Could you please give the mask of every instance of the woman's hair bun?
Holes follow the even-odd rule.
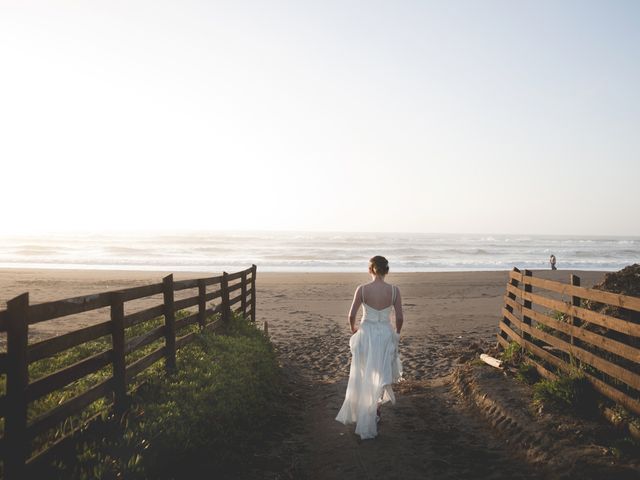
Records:
[[[389,266],[388,261],[385,257],[381,256],[373,256],[369,261],[369,272],[378,275],[386,275],[389,270]]]

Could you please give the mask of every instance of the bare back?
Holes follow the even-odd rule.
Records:
[[[392,305],[395,296],[391,285],[385,282],[378,282],[374,281],[362,286],[361,285],[363,302],[369,306],[377,310],[381,310],[387,308]]]
[[[402,301],[400,291],[397,287],[391,285],[383,281],[375,280],[367,284],[359,286],[356,290],[349,314],[349,319],[352,331],[355,331],[355,321],[356,315],[363,303],[376,310],[382,310],[393,306],[395,312],[396,322],[396,330],[399,332],[402,326],[403,318]]]

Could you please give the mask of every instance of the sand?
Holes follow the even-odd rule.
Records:
[[[350,358],[348,343],[350,334],[347,317],[355,287],[370,280],[366,273],[263,273],[258,270],[257,320],[260,325],[268,322],[271,339],[276,347],[290,387],[291,427],[275,436],[279,440],[267,447],[258,478],[445,478],[548,478],[543,466],[524,467],[526,453],[505,446],[505,441],[452,387],[455,369],[494,346],[508,272],[391,273],[387,280],[401,289],[405,311],[405,326],[402,332],[400,346],[406,380],[396,387],[398,400],[395,406],[385,406],[378,438],[362,442],[353,432],[353,426],[345,426],[333,420],[344,398]],[[47,270],[0,270],[0,308],[12,297],[29,290],[33,303],[157,282],[168,272],[64,271]],[[34,325],[31,332],[38,338],[58,334],[70,329],[107,318],[105,311],[87,316]],[[586,287],[602,280],[604,272],[540,271],[534,275],[568,282],[570,273],[577,273]],[[180,273],[175,278],[194,278],[217,274]]]

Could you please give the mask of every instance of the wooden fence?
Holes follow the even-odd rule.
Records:
[[[579,277],[572,275],[568,284],[534,277],[529,270],[522,272],[514,267],[507,284],[497,342],[505,348],[514,340],[532,356],[529,360],[543,377],[556,378],[554,371],[571,373],[579,363],[583,372],[597,391],[635,414],[640,414],[640,323],[619,318],[586,308],[584,300],[632,312],[640,312],[640,298],[632,297],[594,289],[581,287]]]
[[[215,277],[174,281],[172,275],[165,277],[161,283],[31,305],[28,292],[8,301],[6,310],[0,311],[0,332],[6,332],[7,350],[0,353],[0,374],[6,378],[6,393],[0,396],[0,414],[4,419],[4,435],[0,440],[5,478],[9,480],[23,478],[30,467],[50,458],[70,440],[86,423],[79,426],[45,450],[32,454],[32,443],[35,438],[58,426],[70,417],[81,413],[97,400],[106,399],[113,410],[127,409],[127,395],[137,376],[163,358],[168,372],[176,368],[176,350],[194,340],[199,331],[179,335],[186,327],[215,330],[229,320],[233,311],[241,312],[255,321],[256,303],[255,287],[256,269],[254,265],[247,270]],[[29,343],[29,326],[61,317],[99,309],[109,309],[109,320],[33,343]],[[33,381],[29,377],[29,366],[34,362],[49,359],[74,347],[105,337],[110,339],[105,350]],[[30,404],[79,380],[106,367],[111,367],[111,376],[29,421],[27,413]],[[155,296],[161,304],[125,315],[126,302]],[[162,324],[132,338],[126,338],[125,330],[155,319],[156,323],[163,318]],[[127,363],[127,355],[163,339],[162,345],[135,361]],[[177,300],[173,294],[178,291],[189,294],[188,289],[197,290],[197,295]],[[198,310],[183,318],[176,319],[176,312],[196,306]],[[218,299],[217,304],[207,307],[207,303]]]

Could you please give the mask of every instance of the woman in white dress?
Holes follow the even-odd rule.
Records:
[[[355,433],[363,439],[375,438],[377,434],[377,423],[380,418],[380,406],[389,401],[395,404],[395,397],[391,385],[401,378],[402,368],[398,353],[398,342],[403,323],[403,314],[400,292],[398,288],[385,282],[385,277],[389,270],[388,262],[383,256],[375,256],[369,260],[369,271],[373,281],[357,288],[349,314],[349,320],[352,334],[349,343],[352,356],[349,379],[344,402],[335,420],[346,424],[356,423]],[[362,304],[364,311],[359,326],[356,326],[356,314]],[[391,322],[391,312],[395,311],[395,332]]]

